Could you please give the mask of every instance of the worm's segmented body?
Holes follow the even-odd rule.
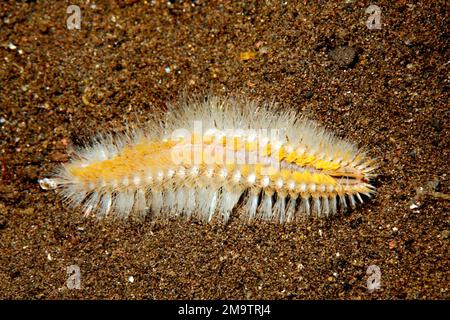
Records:
[[[293,111],[282,111],[273,104],[265,104],[240,98],[235,99],[211,97],[205,100],[188,100],[178,105],[170,107],[163,126],[152,122],[147,128],[116,136],[108,135],[95,139],[93,143],[78,151],[75,158],[63,165],[54,177],[48,181],[74,206],[82,206],[86,214],[95,214],[100,217],[114,215],[125,217],[131,214],[144,214],[195,216],[208,222],[219,214],[227,222],[234,208],[240,205],[245,209],[248,220],[260,218],[288,223],[301,215],[328,216],[349,205],[354,207],[356,199],[362,202],[361,194],[369,196],[375,191],[369,183],[374,168],[373,161],[369,158],[352,143],[336,138],[332,133],[318,127],[314,123],[299,116]]]

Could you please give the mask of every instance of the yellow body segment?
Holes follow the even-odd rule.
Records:
[[[92,162],[86,165],[81,163],[74,163],[67,168],[70,174],[84,184],[99,184],[112,181],[129,181],[136,176],[144,179],[149,175],[169,170],[176,171],[182,169],[188,171],[193,168],[198,168],[198,176],[204,176],[219,183],[223,180],[231,179],[227,185],[234,183],[248,187],[256,186],[271,188],[273,184],[283,185],[276,189],[288,192],[298,191],[304,193],[313,188],[315,193],[326,194],[335,194],[349,192],[354,189],[363,192],[369,191],[363,184],[346,186],[340,178],[345,177],[355,179],[363,175],[342,167],[339,163],[324,160],[307,153],[299,154],[295,151],[287,152],[287,147],[282,145],[277,152],[272,144],[268,143],[262,146],[259,141],[249,142],[242,138],[233,137],[216,139],[210,136],[203,139],[199,136],[193,135],[187,139],[176,141],[150,141],[144,139],[135,145],[127,146],[117,155],[110,159]],[[241,163],[237,160],[239,154],[244,155],[247,162]],[[248,163],[249,156],[253,156],[257,163]],[[255,183],[247,180],[252,174],[255,178]],[[270,184],[264,183],[264,177],[268,177]],[[276,160],[275,167],[269,160]],[[292,183],[295,183],[296,189],[292,190]],[[313,187],[305,189],[304,185]],[[230,177],[235,174],[234,180]],[[317,188],[324,185],[323,189]],[[227,176],[223,176],[226,171]]]

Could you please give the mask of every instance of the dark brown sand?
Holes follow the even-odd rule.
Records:
[[[376,1],[381,9],[382,30],[369,30],[366,26],[368,1],[268,1],[230,3],[223,1],[176,1],[171,5],[164,2],[119,0],[121,1],[44,1],[0,2],[0,298],[27,299],[367,299],[449,299],[449,202],[438,195],[449,194],[448,24],[448,1]],[[228,226],[175,219],[165,221],[99,221],[84,218],[79,210],[66,209],[54,192],[41,190],[36,180],[48,174],[59,162],[67,160],[66,145],[77,143],[102,130],[120,131],[126,122],[144,121],[184,93],[206,92],[225,95],[237,93],[276,101],[302,111],[340,135],[354,140],[379,159],[379,175],[373,183],[379,188],[375,198],[350,213],[325,220],[312,219],[284,226],[264,222],[249,226],[234,218]],[[81,30],[66,29],[67,5],[80,4],[82,16]],[[378,265],[381,272],[381,288],[370,294],[367,289],[367,267]],[[68,289],[66,267],[78,264],[81,272],[81,289]],[[425,195],[413,202],[419,187],[425,187]]]

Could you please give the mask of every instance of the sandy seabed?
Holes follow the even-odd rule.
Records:
[[[448,1],[378,1],[382,29],[370,29],[366,26],[368,1],[172,1],[100,1],[77,1],[81,12],[81,29],[67,29],[69,1],[27,1],[0,3],[0,299],[448,299],[449,279],[449,193],[448,24]],[[181,93],[196,94],[205,92],[221,95],[244,94],[250,97],[272,99],[290,108],[295,108],[342,136],[355,141],[379,159],[376,196],[369,202],[348,213],[328,219],[311,219],[287,225],[264,222],[248,225],[236,218],[225,226],[218,222],[210,224],[182,219],[133,221],[96,220],[83,217],[82,212],[65,207],[54,193],[42,190],[36,181],[67,159],[66,145],[80,143],[99,131],[121,131],[127,123],[144,122],[152,114],[164,111],[167,102],[175,102]],[[372,265],[379,267],[381,287],[369,293],[367,268]],[[80,289],[69,289],[67,269],[78,265],[81,274]]]

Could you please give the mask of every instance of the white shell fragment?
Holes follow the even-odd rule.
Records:
[[[44,178],[43,179],[39,179],[38,182],[40,186],[43,190],[53,190],[57,188],[57,184],[55,180],[54,179]]]

